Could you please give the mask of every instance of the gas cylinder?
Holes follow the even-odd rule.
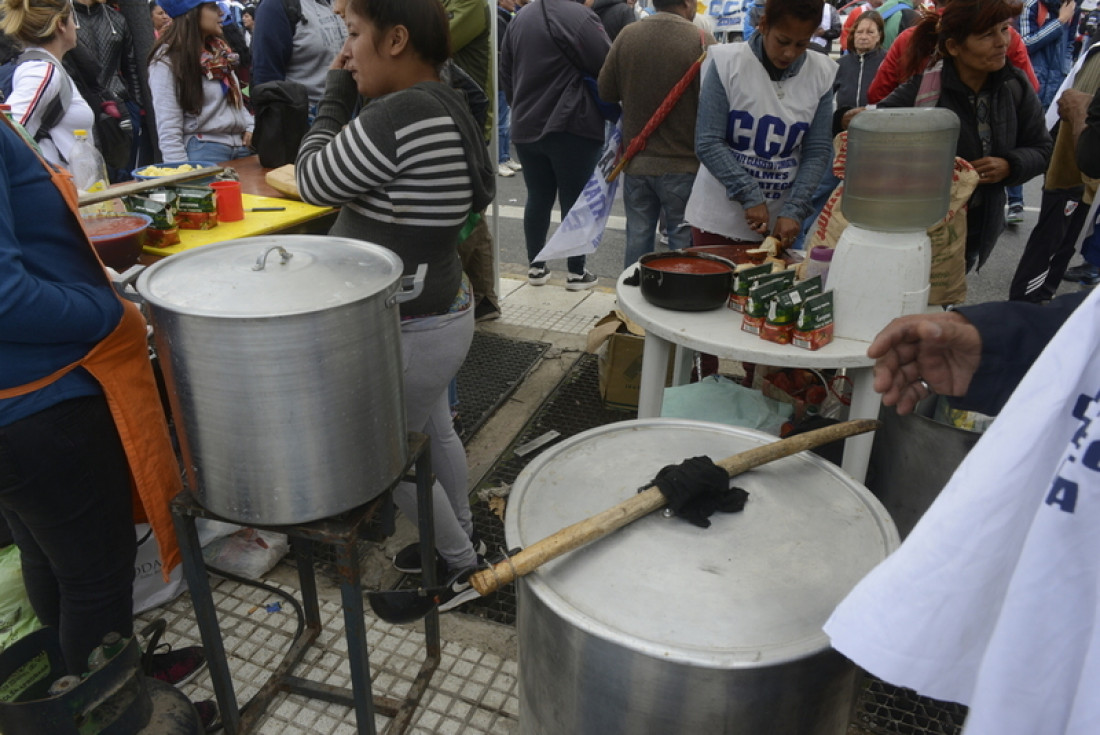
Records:
[[[18,641],[0,654],[0,732],[11,735],[201,735],[204,730],[196,710],[184,694],[167,684],[144,676],[141,667],[141,652],[136,639],[110,635],[88,658],[95,667],[77,683],[52,696],[48,688],[66,674],[55,630],[43,628]]]

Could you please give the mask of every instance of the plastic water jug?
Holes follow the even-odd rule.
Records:
[[[871,230],[890,232],[925,230],[944,217],[949,205],[959,121],[954,112],[940,108],[904,108],[866,111],[854,117],[849,127],[842,212],[850,223]]]
[[[105,163],[103,157],[90,140],[87,131],[78,129],[73,132],[75,140],[69,155],[69,167],[75,185],[79,191],[90,193],[104,190],[108,185],[108,177]]]

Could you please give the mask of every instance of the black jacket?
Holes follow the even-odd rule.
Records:
[[[79,45],[87,49],[99,65],[99,85],[109,93],[116,101],[129,100],[144,108],[141,79],[132,38],[127,22],[122,14],[103,3],[94,2],[90,7],[76,1],[74,8],[80,24],[77,35]]]
[[[880,47],[864,54],[850,53],[840,58],[836,78],[834,83],[835,107],[833,130],[834,136],[841,131],[840,122],[843,115],[853,108],[864,106],[868,104],[867,93],[870,85],[885,55],[885,50]]]
[[[591,7],[598,15],[609,38],[613,41],[624,27],[637,19],[633,7],[624,0],[596,0]]]
[[[1076,157],[1078,166],[1082,172],[1093,178],[1100,178],[1100,91],[1094,97],[1088,108],[1085,128],[1078,139]]]
[[[997,183],[979,185],[969,203],[967,249],[968,266],[984,264],[1004,227],[1005,187],[1024,183],[1045,171],[1053,149],[1053,141],[1046,127],[1042,107],[1037,96],[1023,72],[1006,63],[1001,69],[989,75],[983,89],[991,91],[991,147],[989,155],[1006,159],[1011,169],[1008,177]],[[951,59],[946,59],[943,67],[941,92],[937,106],[954,111],[960,117],[960,132],[955,154],[969,162],[984,157],[976,116],[977,95],[960,80]],[[923,75],[918,75],[904,83],[877,106],[884,107],[913,107]]]

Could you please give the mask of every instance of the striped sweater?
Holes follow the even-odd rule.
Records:
[[[442,83],[423,83],[369,102],[355,120],[349,120],[357,98],[354,80],[346,70],[330,70],[315,123],[302,142],[296,162],[296,179],[302,198],[312,204],[342,206],[338,218],[329,234],[371,241],[389,248],[402,258],[406,275],[415,272],[419,263],[429,264],[423,294],[401,306],[402,316],[418,316],[445,312],[459,291],[462,269],[457,253],[457,238],[473,202],[473,188],[465,149],[458,125],[427,87],[432,84],[454,94]]]

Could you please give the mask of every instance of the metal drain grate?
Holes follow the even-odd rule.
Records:
[[[599,394],[597,360],[596,355],[584,354],[576,362],[479,485],[479,489],[513,483],[525,466],[537,456],[538,452],[519,458],[512,453],[513,449],[552,430],[558,431],[565,438],[599,426],[636,417],[636,412],[604,408]],[[516,592],[512,583],[493,595],[471,601],[461,608],[463,612],[474,614],[501,623],[514,625],[516,617]],[[473,505],[473,516],[475,527],[489,547],[491,553],[505,547],[503,522],[480,500]]]
[[[551,346],[547,343],[514,339],[477,330],[467,356],[457,376],[458,395],[459,399],[458,411],[462,426],[460,436],[464,443],[475,434],[494,412],[512,393],[537,364],[544,352]]]
[[[857,703],[853,724],[872,735],[959,735],[967,714],[967,708],[959,703],[944,702],[920,696],[912,690],[893,686],[868,675]]]

